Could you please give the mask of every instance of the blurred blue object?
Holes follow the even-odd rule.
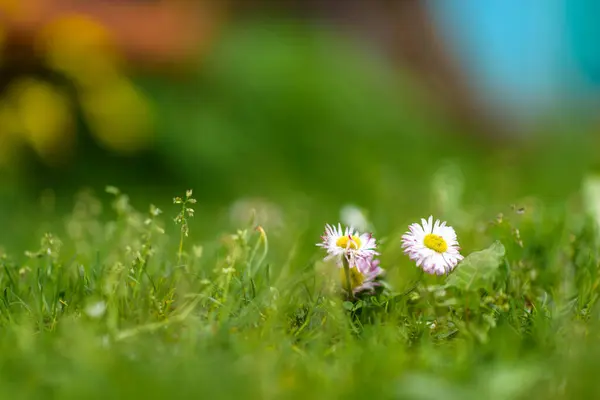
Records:
[[[600,11],[600,2],[592,0],[548,0],[541,2],[525,2],[518,0],[429,0],[428,5],[439,32],[480,98],[487,103],[492,113],[498,112],[524,121],[565,108],[572,110],[597,96],[600,79],[600,48],[596,45],[600,37],[600,25],[596,22]]]
[[[590,88],[597,88],[600,83],[600,48],[597,43],[600,39],[600,26],[598,23],[598,18],[600,11],[600,2],[593,0],[565,0],[565,22],[567,41],[573,58],[574,66],[579,72],[583,79],[579,89],[586,90]]]

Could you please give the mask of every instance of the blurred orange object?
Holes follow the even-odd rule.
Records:
[[[224,8],[221,3],[198,0],[193,2],[161,0],[145,3],[124,0],[115,2],[63,0],[0,0],[0,25],[7,29],[9,36],[16,36],[28,40],[36,36],[40,30],[62,16],[72,14],[85,15],[101,24],[114,36],[116,44],[125,56],[146,64],[177,64],[192,60],[198,54],[203,52],[212,40]]]
[[[0,141],[7,151],[0,155],[3,164],[7,164],[11,152],[27,143],[47,164],[57,164],[68,160],[75,139],[72,99],[52,82],[30,75],[45,69],[56,71],[74,83],[80,108],[93,136],[100,145],[116,152],[131,153],[144,149],[152,141],[154,116],[151,102],[128,77],[128,67],[145,68],[155,66],[160,68],[193,66],[212,41],[226,2],[163,0],[144,2],[125,0],[114,1],[56,0],[0,0],[0,60],[13,74],[2,77],[3,96],[0,100]]]

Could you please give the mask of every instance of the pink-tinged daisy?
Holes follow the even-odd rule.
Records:
[[[348,261],[353,265],[356,258],[364,258],[371,257],[378,254],[375,250],[376,246],[376,240],[368,233],[360,234],[351,227],[346,227],[344,231],[339,223],[337,227],[327,224],[325,229],[325,233],[322,237],[322,243],[318,243],[317,246],[324,248],[328,254],[325,260],[336,258],[341,262],[341,256],[345,256]]]
[[[452,271],[463,257],[459,252],[459,246],[456,233],[452,227],[446,226],[446,222],[441,222],[437,220],[433,223],[433,218],[431,215],[428,220],[422,219],[420,224],[416,223],[409,225],[409,231],[402,236],[402,247],[407,255],[416,262],[417,266],[422,268],[426,273],[439,275],[446,274]]]
[[[375,288],[382,285],[382,282],[379,280],[385,272],[379,265],[379,261],[370,256],[366,258],[357,258],[355,264],[349,268],[350,278],[350,284],[352,287],[352,291],[355,295],[362,292],[373,292]],[[344,269],[340,269],[340,277],[344,290],[349,291]]]

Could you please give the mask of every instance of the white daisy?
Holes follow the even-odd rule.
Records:
[[[342,254],[352,264],[354,264],[354,259],[371,257],[378,254],[375,250],[376,246],[376,240],[368,233],[360,234],[351,227],[346,227],[344,231],[339,223],[337,227],[327,224],[324,235],[321,237],[323,242],[316,245],[322,247],[326,250],[328,254],[325,260],[337,258],[341,261]]]
[[[361,292],[373,292],[375,288],[382,285],[382,283],[379,279],[385,272],[379,265],[379,260],[374,259],[370,256],[366,258],[356,258],[356,264],[349,268],[350,278],[350,283],[353,293],[357,294]],[[340,276],[343,288],[347,291],[347,282],[344,269],[340,269]]]
[[[459,252],[460,248],[457,240],[457,236],[453,228],[438,220],[434,223],[431,215],[428,220],[422,219],[421,221],[422,225],[415,223],[410,225],[407,233],[402,236],[402,247],[407,255],[420,267],[427,273],[440,275],[447,274],[452,271],[463,257]]]

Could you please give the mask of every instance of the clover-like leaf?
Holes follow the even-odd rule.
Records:
[[[465,291],[476,290],[487,287],[494,281],[505,254],[505,249],[501,242],[497,241],[486,249],[469,254],[457,267],[454,271],[448,278],[446,284],[447,287],[454,287]]]

